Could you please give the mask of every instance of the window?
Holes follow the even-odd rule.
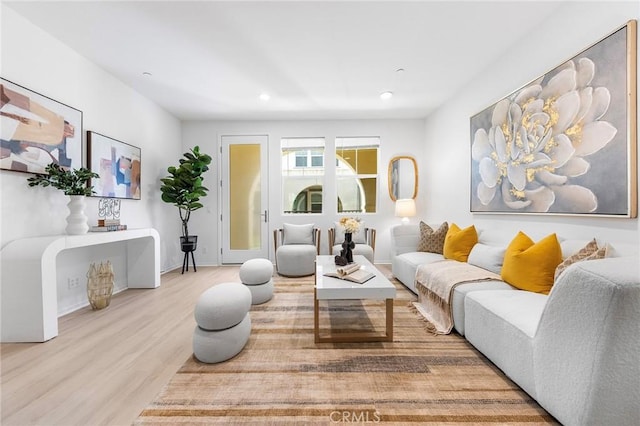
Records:
[[[380,142],[380,137],[337,137],[335,157],[328,160],[336,163],[337,213],[375,213],[377,208],[378,176],[378,153]],[[283,138],[281,142],[283,195],[282,200],[282,213],[323,213],[323,188],[325,176],[325,138]]]
[[[323,167],[324,165],[324,155],[323,151],[310,151],[311,161],[311,166],[314,167]]]
[[[338,213],[376,213],[377,199],[378,151],[380,143],[380,137],[344,137],[336,139],[336,164],[337,186],[337,198]]]
[[[324,138],[283,138],[281,142],[282,161],[283,203],[283,213],[322,213],[322,192],[324,176],[324,150],[325,142]]]
[[[297,151],[295,154],[295,164],[296,168],[301,167],[307,167],[307,151]]]
[[[320,150],[300,150],[295,152],[295,167],[306,167],[310,164],[311,167],[323,167],[324,152]]]

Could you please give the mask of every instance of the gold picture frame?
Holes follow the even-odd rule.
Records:
[[[478,213],[554,214],[636,218],[637,211],[637,22],[632,20],[562,64],[470,118],[471,153],[470,212]]]

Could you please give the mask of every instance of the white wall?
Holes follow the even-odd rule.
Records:
[[[186,149],[198,144],[214,157],[214,167],[206,179],[212,193],[204,199],[206,208],[194,213],[190,229],[201,237],[197,254],[199,264],[218,265],[220,249],[218,191],[220,161],[218,151],[220,135],[268,134],[270,142],[270,229],[278,228],[284,222],[314,222],[323,229],[323,252],[327,252],[326,230],[338,216],[332,212],[321,215],[288,217],[280,215],[279,142],[282,137],[307,136],[324,136],[330,150],[335,136],[381,136],[379,198],[378,213],[363,215],[367,224],[378,229],[376,262],[390,261],[388,228],[399,220],[393,216],[393,204],[387,194],[386,171],[390,157],[404,154],[413,156],[418,160],[420,188],[417,203],[419,218],[432,222],[445,220],[499,229],[508,234],[522,229],[536,236],[556,231],[566,236],[586,237],[595,236],[638,244],[640,233],[637,219],[582,218],[563,216],[475,215],[469,214],[469,117],[536,77],[551,69],[640,13],[635,2],[587,2],[565,6],[533,34],[519,41],[487,70],[478,70],[478,75],[467,87],[425,120],[380,120],[235,122],[180,122],[171,115],[17,14],[7,6],[1,5],[1,76],[83,111],[84,127],[142,148],[142,201],[123,200],[122,221],[132,227],[155,227],[162,237],[162,270],[178,267],[182,258],[177,242],[180,230],[177,209],[160,201],[158,179],[166,174],[166,166],[175,163]],[[18,238],[64,233],[67,197],[49,188],[27,188],[26,174],[0,170],[1,245]],[[89,199],[87,213],[91,219],[97,217],[97,199]],[[73,273],[83,276],[84,268]],[[336,197],[328,191],[326,197]]]
[[[320,215],[282,215],[281,190],[282,186],[280,176],[281,167],[280,140],[287,137],[326,137],[326,152],[335,151],[334,138],[344,136],[380,136],[381,142],[379,157],[378,207],[376,213],[357,215],[365,221],[366,226],[377,228],[375,262],[390,262],[389,245],[389,228],[392,224],[399,223],[399,219],[394,217],[394,205],[389,196],[387,184],[387,171],[389,160],[396,155],[411,155],[416,158],[421,174],[425,160],[423,149],[424,120],[340,120],[336,121],[270,121],[254,122],[238,121],[184,122],[182,138],[185,150],[196,145],[209,154],[213,154],[215,167],[205,177],[205,184],[210,190],[209,196],[203,199],[206,208],[194,212],[190,224],[190,232],[199,235],[196,264],[219,265],[220,244],[218,199],[220,160],[219,149],[220,137],[224,135],[269,135],[269,200],[270,222],[269,242],[270,258],[274,261],[272,230],[281,227],[283,222],[296,223],[313,223],[322,230],[321,243],[321,253],[328,254],[327,231],[339,217],[337,213],[327,212]],[[323,195],[327,201],[336,199],[335,186],[327,183]]]
[[[162,202],[159,196],[159,178],[165,175],[167,166],[176,163],[182,152],[181,141],[181,124],[177,119],[59,41],[32,24],[10,8],[1,4],[1,77],[83,111],[83,140],[86,140],[85,131],[92,130],[141,148],[142,158],[142,200],[122,200],[121,221],[132,228],[152,227],[157,229],[161,236],[162,270],[167,270],[181,264],[181,254],[179,248],[180,223],[175,208]],[[1,170],[0,177],[1,246],[20,238],[60,234],[64,234],[67,198],[61,192],[50,188],[31,188],[26,185],[29,174]],[[97,198],[88,198],[86,213],[92,223],[97,222]],[[83,264],[69,273],[84,278],[89,265]],[[83,285],[75,291],[85,291]]]
[[[470,183],[470,117],[507,95],[550,70],[626,23],[629,19],[638,19],[640,12],[637,2],[614,3],[610,2],[577,3],[569,2],[568,6],[559,10],[540,27],[536,32],[520,40],[514,40],[514,47],[495,60],[489,69],[479,70],[474,80],[426,120],[426,155],[428,166],[422,167],[420,177],[421,195],[424,199],[423,217],[430,222],[450,221],[465,227],[473,223],[479,228],[500,230],[505,236],[514,235],[519,229],[537,238],[556,231],[560,236],[572,238],[590,238],[597,237],[607,241],[618,241],[638,245],[640,234],[638,219],[504,214],[505,215],[471,214],[469,206]]]

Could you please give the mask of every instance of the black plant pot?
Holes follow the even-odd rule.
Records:
[[[198,237],[194,235],[191,235],[187,237],[183,237],[185,236],[180,237],[181,249],[183,253],[192,252],[196,250],[197,246],[197,239]]]
[[[190,253],[193,264],[194,271],[197,272],[197,270],[193,253],[197,247],[197,236],[193,235],[185,236],[180,237],[181,251],[184,252],[183,264],[182,269],[182,273],[184,273],[185,269],[188,271],[189,265],[189,255]]]

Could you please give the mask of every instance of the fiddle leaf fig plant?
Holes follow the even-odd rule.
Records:
[[[206,196],[209,189],[202,185],[204,179],[203,174],[209,170],[209,164],[211,164],[212,157],[200,151],[199,147],[195,146],[192,150],[183,154],[184,157],[180,159],[178,166],[171,166],[167,168],[169,176],[161,179],[162,200],[178,207],[180,217],[182,224],[182,233],[185,238],[189,237],[188,224],[190,218],[191,212],[204,207],[199,198]]]
[[[46,174],[38,174],[27,179],[29,187],[38,186],[44,187],[51,186],[62,191],[66,195],[78,195],[89,196],[94,193],[93,186],[89,185],[91,178],[99,178],[99,175],[86,168],[82,167],[79,169],[65,169],[58,164],[52,162],[45,167]]]

